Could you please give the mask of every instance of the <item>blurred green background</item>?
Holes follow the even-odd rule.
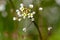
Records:
[[[0,40],[60,40],[60,0],[0,0]],[[33,4],[34,6],[33,10],[37,13],[34,15],[35,21],[33,22],[29,21],[31,20],[27,18],[19,22],[17,21],[13,21],[13,18],[16,14],[16,9],[19,9],[20,5],[20,3],[24,3],[24,4],[27,8],[29,4]],[[27,31],[25,32],[24,33],[23,28],[24,28],[27,27]],[[44,10],[39,10],[40,7],[44,8],[42,9]]]

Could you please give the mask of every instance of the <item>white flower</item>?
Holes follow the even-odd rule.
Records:
[[[15,17],[13,17],[14,22],[17,18]]]
[[[42,11],[44,9],[41,7],[38,9]]]
[[[25,7],[20,7],[20,9],[23,13],[24,8]]]
[[[31,4],[30,3],[29,8],[33,8],[33,5]]]
[[[28,18],[33,18],[33,14],[32,13],[28,13]]]
[[[31,16],[28,16],[29,19]]]
[[[28,14],[24,13],[22,14],[23,18],[24,19],[25,19],[27,15]]]
[[[19,10],[16,10],[18,17],[22,17],[22,16]]]
[[[48,31],[50,31],[52,28],[53,27],[48,27]]]
[[[34,10],[32,13],[33,14],[35,14]]]
[[[22,8],[24,6],[22,2],[20,5]]]
[[[17,12],[17,15],[20,15],[20,12]]]
[[[16,10],[16,12],[19,12],[19,10]]]
[[[30,19],[33,21],[34,21],[34,18]]]
[[[34,16],[35,12],[33,13],[28,13],[28,18],[31,18],[31,21],[34,21],[33,14]]]
[[[27,16],[23,16],[23,19],[27,18],[25,17]]]
[[[19,18],[18,21],[21,21],[21,18]]]
[[[26,28],[23,28],[23,31],[26,32]]]
[[[29,9],[25,7],[24,6],[22,2],[20,5],[20,9],[18,10],[16,10],[17,16],[16,16],[18,21],[21,21],[23,17],[23,19],[24,19],[28,17],[29,19],[30,17],[33,22],[34,20],[33,15],[35,14],[34,10],[33,13],[30,8],[33,8],[33,5],[31,4],[29,5]],[[15,16],[13,19],[14,20],[16,20]]]

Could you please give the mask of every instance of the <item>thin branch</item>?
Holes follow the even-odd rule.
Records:
[[[38,26],[33,20],[33,24],[34,22],[36,29],[37,27],[38,33],[39,31],[40,40],[42,40],[42,36]]]
[[[41,33],[37,24],[33,21],[33,22],[39,33],[40,39],[41,40],[42,40],[42,38]],[[28,25],[29,28],[30,26],[32,23],[32,22]]]

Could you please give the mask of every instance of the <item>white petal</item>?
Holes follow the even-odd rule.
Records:
[[[31,4],[30,3],[29,8],[33,8],[33,5]]]
[[[33,14],[35,14],[34,10],[32,13]]]
[[[30,16],[27,17],[30,18]]]
[[[40,6],[39,10],[43,10],[42,6],[41,8]]]
[[[14,22],[16,19],[16,17],[13,17]]]
[[[23,7],[20,7],[20,10],[23,11]]]
[[[22,2],[20,5],[22,8],[24,6]]]
[[[20,19],[17,20],[20,21],[21,21],[21,17]]]
[[[23,28],[23,31],[26,32],[26,28]]]
[[[53,27],[48,27],[49,32],[52,28]]]
[[[21,6],[20,9],[21,10],[22,10]]]
[[[27,18],[25,17],[27,16],[23,16],[23,19]]]
[[[23,13],[22,16],[25,16],[25,13]]]
[[[31,13],[28,13],[28,17],[30,14]]]
[[[33,18],[33,16],[30,17]]]
[[[19,12],[19,10],[16,10],[16,12]]]
[[[34,21],[34,18],[30,19],[33,21]]]
[[[20,12],[17,12],[17,15],[20,15]]]

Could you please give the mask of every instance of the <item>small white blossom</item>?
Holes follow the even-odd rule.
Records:
[[[32,13],[33,14],[35,14],[34,10]]]
[[[30,3],[29,8],[33,8],[33,5],[31,4]]]
[[[23,28],[23,31],[26,32],[26,28]]]
[[[20,7],[20,9],[23,13],[24,8],[22,7]]]
[[[30,16],[27,17],[30,18]]]
[[[13,17],[14,22],[16,19],[16,17]]]
[[[49,32],[52,28],[53,27],[48,27]]]
[[[21,21],[21,18],[19,18],[18,21]]]
[[[30,19],[33,21],[34,21],[34,18]]]
[[[33,18],[33,15],[31,15],[31,18]]]
[[[23,16],[23,19],[27,18],[25,17],[27,16]]]
[[[24,6],[22,2],[20,5],[22,8]]]
[[[41,7],[38,9],[42,11],[44,9]]]
[[[22,14],[23,18],[24,19],[25,19],[27,15],[28,14],[24,13]]]
[[[33,16],[34,14],[33,13],[29,13],[28,16],[29,19],[30,17],[33,22],[34,20]],[[34,13],[35,13],[35,12],[34,11]]]
[[[19,12],[19,10],[16,10],[16,12]]]
[[[33,14],[31,13],[29,13],[28,15],[28,19],[29,17],[32,18],[33,18]]]
[[[31,13],[28,13],[28,17],[30,14]]]
[[[33,6],[32,4],[29,5],[29,9],[25,7],[24,6],[22,2],[20,5],[20,9],[15,11],[17,12],[17,13],[17,17],[16,15],[18,21],[21,21],[23,19],[28,18],[26,17],[31,18],[32,21],[34,21],[33,15],[34,17],[35,12],[30,9],[34,7]],[[16,20],[15,16],[13,20]]]
[[[17,12],[17,15],[20,15],[20,12]]]

